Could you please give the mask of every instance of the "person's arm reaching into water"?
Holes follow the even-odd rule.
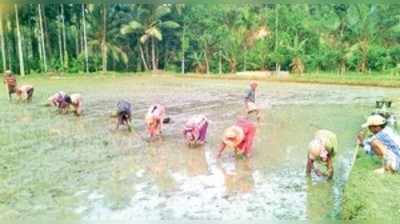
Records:
[[[312,169],[313,171],[314,169],[314,173],[318,176],[325,176],[329,179],[331,179],[333,176],[334,171],[333,170],[333,163],[332,159],[329,158],[327,161],[327,166],[328,170],[327,173],[322,173],[319,169],[315,169],[313,164],[314,162],[314,160],[310,158],[308,158],[306,170],[306,174],[307,176],[311,176]]]
[[[323,174],[319,169],[315,169],[314,164],[315,158],[310,157],[310,155],[308,155],[307,165],[306,172],[307,176],[310,176],[312,171],[314,171],[314,173],[318,176],[323,176]]]
[[[120,129],[119,128],[122,123],[123,115],[119,114],[118,115],[118,121],[117,122],[116,129]]]
[[[314,161],[307,156],[307,160],[306,173],[307,176],[311,176],[311,172],[313,168],[313,163]]]
[[[131,117],[131,113],[130,113],[127,115],[126,124],[128,128],[128,131],[131,132],[132,131],[131,120],[132,122]]]
[[[334,173],[333,166],[333,160],[329,157],[328,157],[327,161],[327,165],[328,171],[327,169],[327,174],[323,174],[325,177],[326,175],[328,179],[332,179]]]

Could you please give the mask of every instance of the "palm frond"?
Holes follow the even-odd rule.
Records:
[[[158,6],[155,10],[155,11],[154,15],[155,19],[159,19],[164,16],[170,13],[171,11],[170,7],[166,5],[162,5]]]
[[[167,21],[161,22],[160,26],[163,28],[171,29],[175,29],[180,27],[181,26],[177,23],[173,21],[169,21],[171,20]]]
[[[140,37],[140,42],[143,44],[148,40],[149,36],[148,34],[145,34]]]
[[[146,30],[145,32],[146,34],[159,40],[160,42],[162,39],[162,35],[159,29],[156,28],[158,27],[153,26],[155,27],[152,27]]]
[[[123,63],[127,64],[128,62],[128,57],[126,53],[120,48],[114,45],[110,44],[108,44],[107,47],[113,58],[117,60],[120,59],[121,59]]]

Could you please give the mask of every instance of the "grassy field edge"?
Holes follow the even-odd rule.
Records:
[[[167,72],[161,71],[156,73],[148,72],[122,73],[116,72],[107,72],[105,73],[101,72],[84,74],[86,73],[57,73],[37,74],[33,74],[18,78],[30,80],[31,79],[42,78],[57,79],[82,78],[105,78],[109,77],[113,78],[122,77],[131,77],[133,76],[142,77],[146,76],[151,77],[157,76],[190,79],[209,79],[232,80],[253,80],[274,82],[291,83],[325,84],[358,86],[383,87],[395,88],[400,87],[400,76],[385,74],[371,73],[373,74],[353,73],[349,73],[344,75],[340,75],[331,73],[325,73],[315,74],[313,73],[301,75],[296,75],[292,74],[288,77],[265,76],[255,75],[222,74],[202,74],[192,73],[180,74],[172,72]]]
[[[357,155],[346,185],[344,189],[344,193],[342,207],[342,220],[346,223],[396,223],[400,214],[400,201],[398,200],[399,194],[400,179],[398,174],[390,174],[386,173],[382,175],[376,174],[375,175],[374,170],[381,167],[382,163],[376,156],[372,157],[365,154],[362,150],[358,150]]]

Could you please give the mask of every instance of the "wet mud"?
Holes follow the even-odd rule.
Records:
[[[253,157],[246,160],[236,160],[231,152],[226,151],[219,161],[215,157],[223,130],[234,123],[236,118],[244,113],[243,97],[248,81],[198,80],[150,77],[114,78],[72,80],[32,80],[37,90],[31,104],[8,103],[6,95],[2,94],[0,98],[1,125],[0,134],[0,219],[5,220],[32,218],[54,218],[79,222],[117,220],[248,220],[302,220],[312,222],[335,220],[340,217],[341,193],[347,177],[354,147],[354,136],[367,113],[373,108],[374,101],[383,97],[394,98],[399,92],[395,89],[276,83],[260,83],[256,102],[262,109],[262,121],[258,124]],[[311,181],[305,177],[305,167],[308,142],[319,128],[330,129],[338,134],[339,150],[335,160],[335,178],[330,182],[314,177]],[[84,111],[82,117],[76,117],[71,114],[59,115],[54,108],[40,106],[53,93],[59,90],[82,93],[84,101]],[[203,147],[189,148],[184,144],[181,132],[185,120],[193,114],[205,114],[210,120],[207,142]],[[145,132],[143,119],[148,107],[154,103],[164,104],[172,123],[165,125],[162,138],[150,142]],[[129,132],[125,127],[115,131],[115,119],[110,116],[121,98],[133,103],[133,131]]]

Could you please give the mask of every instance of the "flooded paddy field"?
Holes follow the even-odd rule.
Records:
[[[340,219],[342,190],[347,177],[354,147],[354,137],[365,117],[373,108],[375,101],[384,97],[393,98],[400,93],[396,89],[299,84],[271,83],[261,82],[257,94],[257,103],[263,110],[262,121],[258,124],[253,157],[247,160],[235,160],[230,152],[225,153],[219,161],[215,157],[223,130],[234,123],[236,118],[243,113],[243,96],[249,81],[207,80],[196,80],[154,76],[150,77],[138,77],[62,79],[34,79],[27,81],[35,86],[34,101],[30,104],[9,103],[3,86],[0,90],[0,220],[37,219],[69,220],[78,223],[102,221],[148,220],[299,220],[310,222]],[[329,129],[338,134],[339,147],[335,162],[335,176],[331,182],[315,179],[311,182],[305,176],[305,167],[308,142],[319,128]],[[184,143],[181,132],[185,119],[194,114],[204,114],[211,120],[207,142],[203,147],[190,149]],[[83,95],[84,111],[81,117],[57,114],[55,109],[43,106],[48,96],[59,90],[69,93],[79,92]],[[165,105],[172,123],[165,125],[164,138],[148,143],[144,127],[144,116],[147,109],[152,103],[160,103]],[[115,131],[115,120],[110,117],[119,99],[125,99],[133,103],[133,133],[123,129]]]

